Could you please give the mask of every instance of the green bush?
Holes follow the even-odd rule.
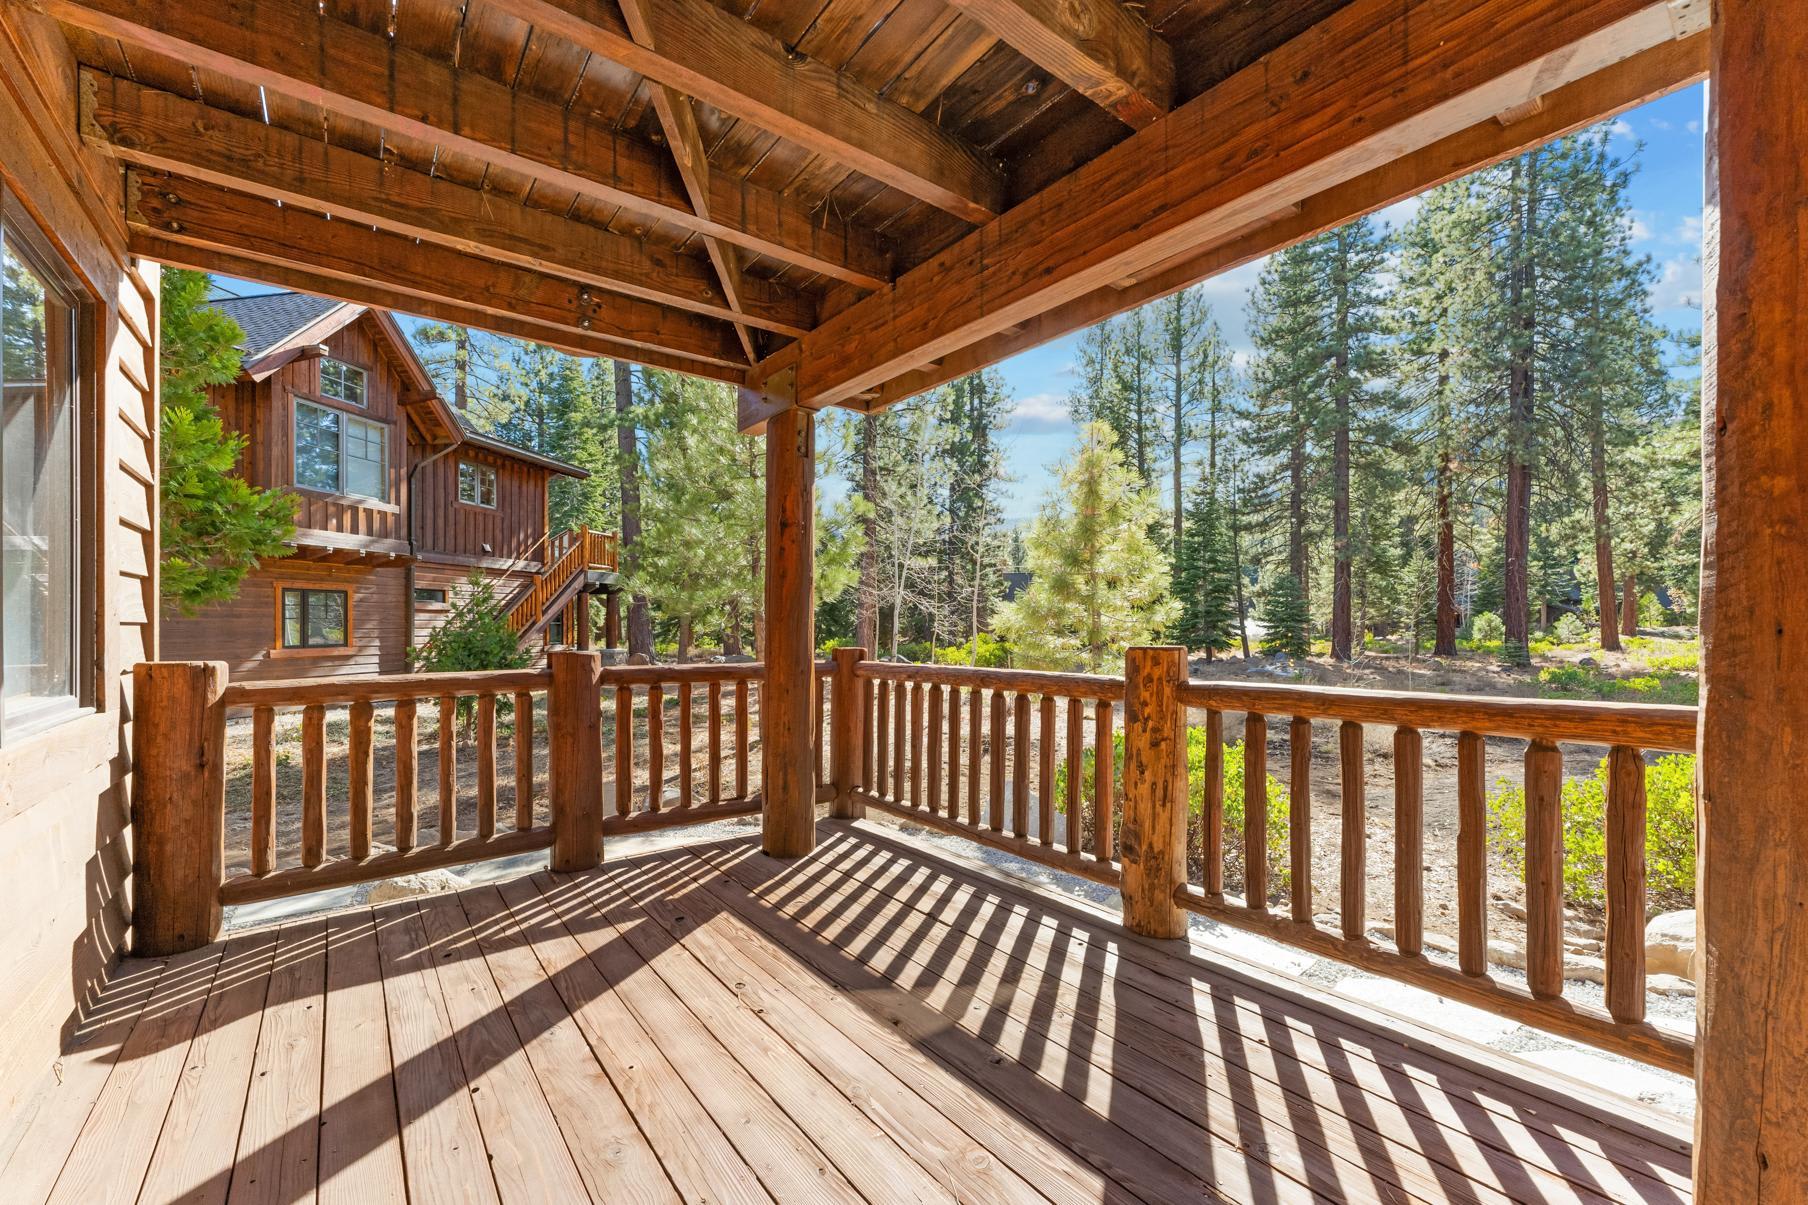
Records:
[[[980,667],[1001,668],[1010,666],[1011,647],[1007,642],[991,633],[981,631],[977,637],[978,655],[977,662],[972,661],[975,646],[970,642],[964,642],[934,649],[933,663],[948,665],[964,665],[975,664]]]
[[[505,606],[497,596],[491,582],[476,572],[467,580],[465,592],[455,597],[444,621],[421,646],[409,651],[409,660],[416,669],[432,672],[461,672],[522,668],[533,659],[507,624]]]
[[[1685,754],[1668,755],[1645,767],[1647,806],[1647,885],[1653,911],[1692,906],[1695,882],[1694,756]],[[1570,903],[1600,906],[1605,894],[1607,759],[1601,759],[1592,778],[1564,780],[1561,792],[1565,896]],[[1503,779],[1487,799],[1490,843],[1516,873],[1524,873],[1526,803],[1524,789]]]
[[[1245,743],[1240,741],[1225,745],[1223,752],[1223,840],[1226,885],[1241,891],[1244,880],[1243,831],[1245,816]],[[1267,851],[1268,881],[1271,897],[1286,891],[1290,881],[1289,836],[1290,793],[1286,785],[1270,773],[1267,777]],[[1208,739],[1204,727],[1188,727],[1187,753],[1188,775],[1189,834],[1196,834],[1204,809]],[[1082,753],[1081,831],[1089,847],[1094,775],[1094,752],[1090,747]],[[1114,733],[1114,798],[1122,798],[1123,733]],[[1189,878],[1196,883],[1202,879],[1203,855],[1195,840],[1189,839]],[[1067,797],[1067,767],[1064,759],[1057,767],[1055,797],[1063,811]]]
[[[1588,628],[1578,616],[1572,613],[1565,613],[1559,617],[1550,630],[1551,637],[1560,645],[1583,644],[1589,642],[1590,634]]]
[[[1638,624],[1643,627],[1662,627],[1669,621],[1668,615],[1654,593],[1649,590],[1641,594],[1638,601]]]
[[[1473,616],[1470,622],[1470,640],[1477,645],[1501,644],[1507,638],[1504,622],[1499,615],[1492,612],[1480,612]]]

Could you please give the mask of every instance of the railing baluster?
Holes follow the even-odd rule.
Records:
[[[362,860],[370,856],[373,806],[373,705],[368,699],[361,699],[352,703],[349,710],[348,781],[350,856],[355,860]]]
[[[394,732],[393,754],[395,771],[395,844],[398,852],[405,853],[414,849],[416,843],[418,762],[417,735],[417,701],[411,698],[396,701],[393,718]]]
[[[979,687],[968,690],[968,707],[969,715],[967,765],[968,823],[977,828],[981,822],[982,799],[981,794],[981,781],[983,750],[982,736],[983,716],[983,692]]]
[[[1422,735],[1415,728],[1399,727],[1394,737],[1395,813],[1395,944],[1402,955],[1415,956],[1421,953],[1423,929],[1423,762]]]
[[[926,794],[924,805],[930,814],[940,814],[943,777],[943,687],[932,684],[928,689],[927,710],[927,739]]]
[[[1094,709],[1094,762],[1093,847],[1098,862],[1111,862],[1115,851],[1115,837],[1113,829],[1114,751],[1113,730],[1113,704],[1104,700],[1097,700]]]
[[[456,698],[452,696],[440,696],[438,700],[438,739],[439,761],[438,769],[439,805],[438,840],[441,845],[451,844],[457,837],[457,805]]]
[[[324,743],[324,705],[311,704],[304,707],[302,721],[303,801],[301,843],[301,859],[304,867],[318,866],[324,858],[325,836],[325,801],[326,773]]]
[[[946,814],[951,820],[959,818],[961,798],[962,755],[961,734],[962,693],[960,687],[949,687],[947,691],[947,762],[946,766],[947,784]]]
[[[1012,721],[1012,781],[1011,785],[1012,807],[1011,821],[1013,835],[1020,838],[1027,837],[1029,820],[1031,745],[1030,717],[1031,713],[1030,696],[1019,691],[1015,696]]]
[[[1207,711],[1205,759],[1202,810],[1202,852],[1205,893],[1220,900],[1224,892],[1224,763],[1223,712],[1214,708]]]
[[[1311,769],[1313,728],[1311,718],[1297,715],[1291,718],[1289,730],[1290,779],[1289,828],[1290,854],[1290,916],[1298,923],[1309,924],[1313,923],[1311,809],[1312,801]]]
[[[722,757],[721,741],[722,711],[722,690],[720,681],[710,681],[706,692],[707,740],[708,802],[713,805],[721,801]]]
[[[1067,775],[1065,805],[1065,850],[1071,856],[1079,856],[1082,852],[1081,833],[1084,737],[1084,701],[1077,697],[1068,699],[1066,723],[1066,759]]]
[[[1458,819],[1457,880],[1459,939],[1459,967],[1465,975],[1480,976],[1487,974],[1488,889],[1486,804],[1485,799],[1485,740],[1480,734],[1464,731],[1458,735]]]
[[[815,782],[821,786],[828,781],[828,743],[824,734],[828,681],[818,676],[813,678],[815,688],[813,692],[813,742],[815,761]]]
[[[1266,716],[1259,713],[1248,713],[1245,720],[1244,739],[1244,856],[1245,904],[1249,909],[1265,910],[1267,905],[1267,833],[1266,829],[1267,729]]]
[[[616,692],[615,741],[614,771],[615,777],[614,802],[616,815],[625,816],[632,812],[634,784],[633,749],[633,704],[631,687],[621,685]]]
[[[686,681],[677,688],[678,713],[678,755],[679,795],[678,806],[683,809],[692,806],[694,789],[693,718],[692,714],[693,700],[692,684]],[[822,763],[819,756],[819,778],[822,778]],[[842,706],[842,700],[836,699],[837,706]],[[826,740],[819,747],[826,746]]]
[[[648,752],[649,756],[647,810],[655,814],[661,810],[665,775],[664,765],[663,714],[663,690],[656,682],[647,688],[647,708]]]
[[[497,808],[495,721],[495,694],[487,692],[477,697],[477,836],[483,840],[495,836]]]
[[[875,683],[877,697],[876,712],[876,724],[877,742],[875,757],[873,790],[881,797],[890,797],[891,773],[890,751],[891,745],[891,704],[894,687],[890,681],[881,680]]]
[[[516,692],[513,697],[515,748],[514,766],[515,778],[515,826],[518,831],[525,831],[534,825],[534,721],[533,696],[527,692]]]
[[[892,712],[893,731],[892,738],[891,797],[901,803],[907,800],[908,726],[909,693],[906,684],[900,682],[895,685]]]
[[[1606,804],[1606,1004],[1612,1016],[1620,1022],[1639,1023],[1645,1019],[1646,999],[1645,933],[1646,839],[1646,797],[1644,761],[1639,749],[1617,745],[1610,750],[1608,794]]]
[[[253,710],[253,773],[250,848],[251,873],[260,876],[270,873],[275,864],[275,780],[273,739],[274,709],[261,705]]]
[[[923,768],[925,741],[925,710],[924,689],[922,683],[912,683],[910,695],[909,801],[912,808],[921,809],[923,802]]]
[[[1007,702],[1004,691],[995,689],[991,692],[990,703],[989,787],[988,814],[989,827],[996,833],[1005,831],[1005,784],[1008,747],[1006,724]]]
[[[749,761],[750,751],[749,737],[750,721],[749,679],[739,677],[735,682],[735,738],[736,760],[736,798],[745,799],[749,797],[750,771]]]
[[[1052,848],[1055,806],[1055,751],[1057,742],[1056,723],[1056,702],[1054,696],[1045,693],[1040,700],[1038,735],[1038,814],[1037,833],[1040,845]]]
[[[876,792],[878,759],[875,743],[875,730],[876,688],[881,685],[869,679],[862,679],[860,683],[861,760],[860,777],[862,789],[870,794]]]
[[[1562,822],[1561,811],[1562,759],[1559,749],[1547,740],[1533,740],[1525,754],[1526,844],[1526,977],[1532,994],[1547,999],[1561,995],[1563,982]]]
[[[1342,934],[1350,940],[1363,940],[1366,932],[1367,861],[1366,856],[1366,794],[1364,734],[1361,723],[1346,720],[1340,725],[1339,734],[1341,774],[1341,833],[1340,909]]]

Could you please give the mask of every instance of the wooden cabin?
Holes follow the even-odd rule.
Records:
[[[1808,21],[1775,0],[906,0],[621,0],[12,0],[0,5],[0,243],[4,248],[4,624],[0,626],[1,1194],[23,1203],[247,1198],[360,1200],[1793,1201],[1808,1198],[1808,619],[1808,237]],[[1180,649],[1131,649],[1122,677],[893,665],[848,648],[815,660],[812,604],[816,413],[874,410],[1706,77],[1703,703],[1700,709],[1190,682]],[[743,429],[766,437],[766,624],[758,663],[623,666],[568,648],[521,672],[247,679],[220,660],[171,660],[156,609],[157,263],[178,264],[735,383]],[[1693,1126],[1587,1083],[1204,944],[1195,915],[1694,1080]],[[1643,753],[1697,750],[1699,994],[1692,1032],[1646,1012]],[[1564,940],[1563,747],[1608,751],[1600,1000],[1576,992]],[[1222,741],[1240,722],[1249,784],[1287,758],[1297,805],[1311,789],[1312,739],[1336,742],[1338,809],[1289,815],[1286,881],[1226,874],[1227,845],[1267,866],[1266,824],[1226,833]],[[1508,973],[1490,952],[1484,794],[1494,773],[1525,787],[1524,973]],[[395,515],[348,501],[309,536],[328,556],[406,554]],[[492,881],[374,905],[323,892],[497,858]],[[1105,887],[1096,906],[912,835],[925,828]],[[1454,953],[1432,947],[1421,867],[1434,855],[1456,866]],[[471,445],[392,363],[409,440]],[[1424,775],[1457,776],[1457,833],[1427,831]],[[1311,854],[1335,839],[1339,882],[1313,895]],[[760,831],[699,841],[691,825],[757,815]],[[1368,818],[1391,806],[1397,856],[1371,853]],[[369,328],[343,362],[379,368],[381,335]],[[298,355],[288,379],[319,398],[321,362]],[[300,896],[279,924],[230,908]],[[1204,769],[1188,767],[1189,728],[1205,734]]]
[[[285,491],[299,500],[291,555],[266,562],[244,579],[236,598],[189,615],[167,606],[161,621],[164,650],[172,657],[225,661],[236,680],[405,672],[410,649],[428,639],[477,575],[505,602],[526,596],[549,569],[548,493],[554,476],[587,477],[587,471],[482,433],[441,398],[393,315],[364,306],[288,291],[222,299],[213,304],[245,331],[239,379],[208,391],[226,426],[248,440],[240,470],[251,484]],[[614,563],[584,564],[574,594],[563,580],[553,585],[559,604],[521,623],[521,638],[559,644],[581,642],[575,597],[614,590]]]

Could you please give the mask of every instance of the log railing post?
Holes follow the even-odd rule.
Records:
[[[595,867],[602,861],[602,783],[600,656],[595,652],[560,649],[548,654],[552,678],[548,694],[549,780],[554,836],[550,865],[554,871],[576,871]]]
[[[162,956],[202,947],[217,939],[221,926],[220,885],[224,875],[225,709],[220,700],[228,674],[221,662],[152,662],[133,667],[133,950],[141,956]]]
[[[764,661],[765,677],[760,699],[762,771],[762,849],[771,856],[792,857],[809,853],[815,845],[815,782],[812,696],[817,687],[814,638],[814,414],[794,405],[770,417],[766,428],[765,603]]]
[[[842,647],[834,650],[831,720],[831,769],[835,791],[830,813],[835,817],[856,819],[865,816],[865,805],[853,796],[862,776],[863,694],[856,672],[858,666],[866,657],[866,649],[857,647]]]
[[[1188,676],[1185,650],[1176,646],[1129,648],[1125,665],[1126,687],[1122,818],[1120,844],[1124,924],[1133,932],[1159,938],[1184,937],[1187,930],[1185,913],[1176,901],[1176,893],[1186,882],[1186,827],[1187,807],[1185,714],[1179,696]]]

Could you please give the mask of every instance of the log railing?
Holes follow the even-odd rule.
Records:
[[[511,630],[519,634],[526,632],[546,616],[549,605],[557,600],[576,575],[593,570],[615,570],[618,564],[618,539],[613,533],[593,532],[586,527],[563,530],[548,537],[545,542],[546,550],[542,569],[524,589],[509,603],[506,620]]]
[[[1176,937],[1190,911],[1555,1032],[1686,1074],[1693,1054],[1689,1038],[1645,1021],[1644,753],[1694,749],[1695,709],[1633,704],[1580,703],[1187,680],[1178,649],[1135,649],[1127,659],[1128,678],[864,661],[860,649],[841,649],[827,675],[837,706],[828,710],[835,814],[858,818],[869,807],[1122,888],[1126,925],[1154,936]],[[1605,1009],[1565,998],[1561,744],[1602,747],[1608,755]],[[1522,760],[1527,812],[1525,988],[1490,972],[1488,948],[1487,758],[1512,741],[1505,755]],[[1449,734],[1456,748],[1458,937],[1453,961],[1443,961],[1425,938],[1425,734]],[[1392,932],[1385,939],[1368,924],[1368,886],[1381,871],[1368,855],[1369,788],[1365,737],[1368,727],[1389,728],[1393,768]],[[1337,917],[1323,924],[1313,901],[1312,733],[1336,725],[1338,822]],[[1226,721],[1243,724],[1245,822],[1238,833],[1224,833]],[[1285,884],[1269,882],[1268,774],[1292,785],[1286,823]],[[1226,852],[1241,853],[1243,897],[1226,892]],[[1285,736],[1285,762],[1271,761],[1271,747]]]
[[[1106,883],[1116,882],[1112,733],[1125,688],[1122,679],[1028,671],[897,664],[860,659],[860,650],[838,650],[833,682],[836,813],[858,818],[868,806]],[[856,700],[852,708],[839,707],[842,698]]]
[[[229,683],[218,663],[146,663],[135,668],[134,706],[141,718],[134,740],[135,821],[150,838],[137,867],[141,949],[166,954],[210,941],[219,931],[221,905],[266,900],[547,848],[556,870],[597,865],[607,836],[702,823],[760,810],[758,748],[753,738],[762,664],[603,666],[595,653],[559,650],[544,669]]]

